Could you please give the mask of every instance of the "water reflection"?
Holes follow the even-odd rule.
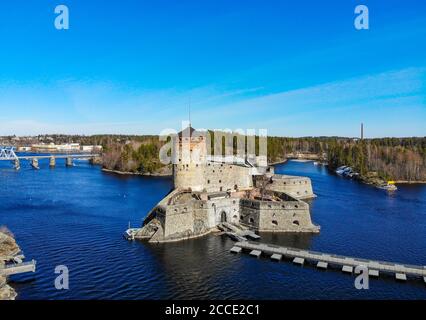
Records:
[[[21,299],[267,299],[356,299],[361,298],[384,299],[394,298],[413,299],[426,299],[426,290],[422,282],[410,280],[404,285],[390,279],[373,280],[370,291],[361,293],[353,288],[353,277],[331,270],[319,273],[314,267],[298,267],[289,262],[273,263],[267,258],[256,259],[246,254],[230,254],[229,249],[235,244],[228,237],[211,234],[201,238],[166,244],[151,244],[144,242],[127,242],[121,235],[130,220],[133,227],[139,224],[147,213],[172,187],[172,180],[167,178],[126,177],[103,173],[98,168],[79,162],[70,170],[59,164],[54,170],[48,170],[48,163],[41,162],[39,172],[24,166],[19,173],[10,168],[0,168],[0,225],[5,224],[13,231],[26,256],[38,260],[37,274],[11,277]],[[330,174],[325,168],[308,163],[288,163],[275,169],[279,173],[310,176],[317,198],[309,201],[313,222],[321,226],[320,234],[297,234],[261,233],[261,242],[339,254],[422,265],[426,265],[426,187],[421,185],[401,186],[395,195],[389,196],[383,191]],[[57,264],[68,264],[71,274],[71,289],[66,292],[55,290],[53,283],[55,275],[53,271]]]

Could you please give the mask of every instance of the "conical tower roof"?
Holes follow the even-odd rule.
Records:
[[[178,135],[181,139],[182,135],[184,137],[192,137],[193,132],[196,131],[192,126],[189,126],[187,127],[178,133]]]

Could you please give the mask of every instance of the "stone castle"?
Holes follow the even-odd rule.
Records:
[[[273,167],[268,167],[264,161],[258,157],[239,159],[235,157],[216,157],[207,155],[207,140],[205,135],[199,134],[190,126],[181,131],[173,141],[175,150],[188,150],[191,157],[198,161],[184,161],[184,152],[179,156],[174,155],[173,169],[174,189],[151,210],[145,219],[141,228],[134,235],[134,239],[147,239],[151,242],[165,242],[182,240],[201,236],[217,229],[219,225],[226,223],[260,232],[307,232],[318,233],[320,228],[312,223],[308,204],[301,200],[314,197],[310,178],[274,174]]]

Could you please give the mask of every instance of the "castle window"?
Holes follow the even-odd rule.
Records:
[[[269,205],[268,204],[268,208],[271,208],[273,206]]]
[[[298,220],[294,220],[293,223],[293,225],[298,226],[300,225]]]
[[[298,205],[296,203],[295,208],[298,208]]]
[[[249,218],[249,221],[250,223],[254,223],[254,219],[253,218]]]
[[[276,226],[278,226],[278,222],[276,220],[272,220],[272,224]]]
[[[198,167],[198,164],[196,164],[196,167]]]
[[[220,187],[220,191],[223,191],[223,187]]]
[[[241,215],[240,218],[242,220],[245,218]]]
[[[238,219],[238,216],[236,215],[233,216],[234,219]]]
[[[207,180],[207,183],[210,184],[210,180]]]
[[[233,204],[236,204],[236,202],[237,201],[233,200]]]
[[[236,183],[234,186],[235,191],[236,190],[238,189],[238,185]]]
[[[220,183],[223,181],[219,180],[219,184]]]

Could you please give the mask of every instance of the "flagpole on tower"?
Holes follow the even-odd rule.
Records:
[[[189,127],[191,127],[191,97],[189,97]]]

